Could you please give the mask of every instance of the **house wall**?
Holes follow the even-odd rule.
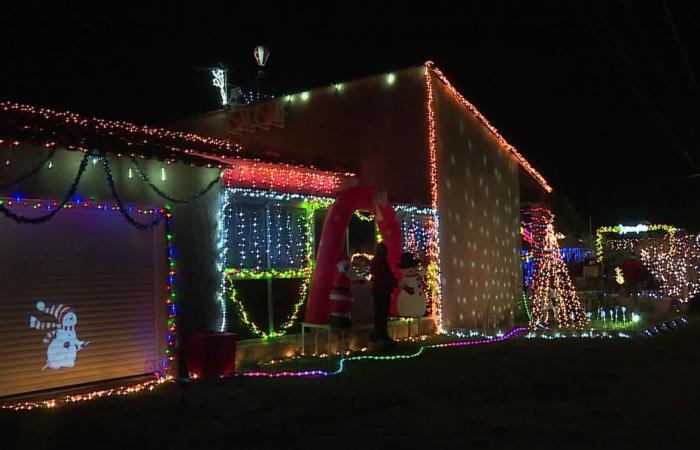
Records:
[[[438,207],[440,218],[443,314],[444,326],[448,328],[486,328],[508,325],[512,320],[513,307],[520,298],[522,280],[519,227],[520,219],[519,166],[509,153],[504,151],[480,121],[457,101],[437,78],[432,77],[438,153]]]
[[[422,66],[394,72],[393,83],[384,75],[343,83],[339,90],[332,86],[310,90],[306,100],[299,94],[278,99],[285,112],[284,127],[258,130],[240,135],[229,135],[229,111],[216,111],[192,118],[173,125],[177,128],[205,135],[231,139],[249,149],[259,150],[260,154],[278,158],[285,162],[307,162],[323,168],[357,172],[359,184],[386,190],[392,201],[424,205],[430,204],[428,173],[426,106],[424,68]]]
[[[172,205],[174,230],[174,243],[177,274],[175,283],[178,305],[178,320],[179,330],[182,335],[205,329],[216,329],[219,319],[219,306],[215,297],[221,279],[215,263],[217,259],[219,197],[221,185],[217,185],[201,198],[184,204],[168,202],[155,194],[138,176],[134,171],[132,180],[128,178],[129,158],[119,158],[109,155],[117,191],[126,203],[130,203],[137,207],[157,207],[168,203]],[[0,190],[0,196],[14,196],[18,194],[25,198],[56,200],[63,199],[77,172],[83,154],[78,152],[58,150],[54,156],[52,169],[43,168],[36,176],[16,187]],[[155,184],[173,198],[186,198],[203,189],[218,173],[218,169],[191,167],[178,163],[167,165],[157,161],[141,160],[140,165]],[[12,149],[9,155],[10,165],[4,164],[7,155],[2,154],[3,164],[0,168],[0,185],[7,183],[31,169],[45,159],[47,150],[26,146]],[[107,183],[105,174],[100,164],[89,163],[81,181],[77,195],[84,199],[88,198],[115,204]],[[161,182],[160,169],[166,167],[166,182]],[[40,227],[43,225],[23,225],[29,227]],[[0,214],[0,220],[10,220]],[[142,232],[134,227],[134,233]]]

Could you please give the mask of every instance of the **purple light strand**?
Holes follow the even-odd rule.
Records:
[[[517,334],[526,331],[527,327],[517,327],[504,335],[496,338],[489,338],[477,340],[471,340],[429,345],[420,347],[418,351],[413,354],[405,355],[371,356],[365,355],[353,357],[341,358],[337,369],[333,371],[314,370],[308,371],[285,371],[279,372],[249,371],[237,373],[236,376],[256,378],[290,378],[313,377],[324,377],[337,375],[343,372],[347,361],[360,360],[391,360],[410,359],[418,356],[423,353],[425,349],[437,348],[457,347],[475,345],[481,345],[502,342],[511,338]]]

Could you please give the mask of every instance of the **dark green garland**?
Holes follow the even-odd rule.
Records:
[[[221,168],[215,178],[200,192],[186,199],[177,199],[170,196],[162,191],[154,184],[152,182],[148,176],[141,168],[136,159],[132,157],[131,159],[137,173],[140,177],[156,194],[165,199],[174,203],[186,203],[190,201],[195,200],[209,192],[217,183],[221,181]]]
[[[101,157],[102,166],[105,172],[110,190],[119,210],[126,220],[135,227],[140,229],[147,230],[152,228],[160,223],[163,218],[162,214],[157,215],[151,222],[145,223],[141,223],[137,221],[130,215],[125,207],[121,198],[117,192],[114,182],[110,165],[106,156]]]
[[[6,184],[0,185],[0,189],[5,189],[17,185],[34,176],[51,160],[54,155],[56,151],[56,147],[52,147],[46,159],[28,172],[22,175],[12,182]]]
[[[45,215],[31,218],[30,217],[22,216],[11,211],[2,204],[0,204],[0,211],[6,216],[14,220],[18,223],[31,224],[40,224],[49,220],[62,209],[75,194],[90,157],[90,153],[85,153],[81,161],[79,169],[73,182],[67,192],[65,197],[59,206]]]

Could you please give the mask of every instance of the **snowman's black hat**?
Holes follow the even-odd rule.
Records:
[[[400,255],[400,262],[395,266],[399,269],[405,269],[419,266],[419,262],[414,256],[411,252],[405,252]]]

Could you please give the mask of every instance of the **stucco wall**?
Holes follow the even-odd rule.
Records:
[[[359,184],[386,190],[393,201],[425,205],[430,203],[429,193],[425,86],[424,79],[424,68],[422,66],[393,72],[392,77],[381,75],[344,83],[340,89],[330,86],[313,89],[304,94],[297,93],[288,100],[286,96],[279,99],[285,111],[285,123],[283,128],[259,129],[253,132],[233,136],[228,133],[230,112],[215,111],[174,124],[176,128],[222,138],[230,138],[248,148],[291,162],[297,161],[315,164],[327,169],[349,170],[357,173]]]
[[[522,275],[520,260],[518,165],[510,155],[501,149],[493,137],[476,117],[454,99],[442,83],[433,77],[434,104],[437,128],[439,197],[438,206],[440,215],[443,315],[446,328],[486,328],[506,325],[510,322],[512,309],[520,296]]]

